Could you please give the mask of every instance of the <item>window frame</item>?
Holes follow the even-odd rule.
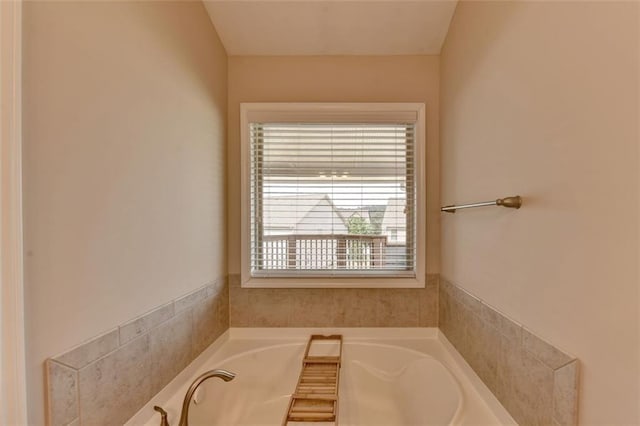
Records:
[[[425,286],[426,242],[426,124],[424,103],[240,103],[241,177],[241,286],[248,288],[420,288]],[[250,268],[251,192],[250,136],[249,127],[251,123],[257,121],[315,123],[327,121],[380,123],[411,122],[415,124],[415,157],[414,162],[416,205],[416,255],[415,276],[404,277],[398,276],[308,277],[303,273],[289,277],[252,277]]]

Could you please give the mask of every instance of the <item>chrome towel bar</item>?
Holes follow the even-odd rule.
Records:
[[[501,206],[511,208],[519,209],[522,204],[522,198],[519,195],[507,197],[493,201],[482,202],[462,205],[452,205],[441,207],[441,212],[455,213],[459,209],[473,208],[477,207],[492,206]]]

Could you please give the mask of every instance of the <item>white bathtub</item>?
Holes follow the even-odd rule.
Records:
[[[437,329],[231,329],[203,353],[132,418],[126,425],[160,425],[160,416],[152,410],[153,405],[160,405],[168,411],[170,424],[177,425],[183,398],[190,383],[202,372],[219,367],[237,373],[235,380],[228,382],[213,378],[202,384],[191,405],[189,420],[191,426],[216,425],[281,425],[286,412],[290,396],[295,388],[307,339],[312,334],[343,334],[344,342],[339,397],[339,422],[340,426],[373,425],[478,425],[517,424],[513,420]]]

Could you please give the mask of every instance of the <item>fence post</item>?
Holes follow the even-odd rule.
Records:
[[[296,267],[296,239],[295,235],[293,236],[289,236],[287,240],[288,244],[287,245],[287,259],[288,259],[287,263],[288,269],[295,269]]]
[[[347,252],[347,242],[345,237],[339,236],[337,240],[337,266],[340,270],[346,268]]]
[[[382,260],[382,243],[383,239],[377,238],[372,241],[372,265],[374,268],[382,266],[381,262]]]

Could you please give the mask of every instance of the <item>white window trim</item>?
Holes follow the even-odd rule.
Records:
[[[22,146],[21,125],[22,0],[0,1],[0,102],[2,106],[0,110],[0,202],[2,209],[0,224],[0,325],[0,416],[0,424],[27,425],[27,412],[24,322],[24,291],[22,241]]]
[[[426,243],[426,176],[425,172],[426,156],[426,124],[424,103],[240,103],[241,163],[241,286],[248,288],[420,288],[425,286]],[[391,122],[395,120],[410,120],[416,124],[415,152],[418,160],[414,166],[416,175],[416,262],[415,277],[302,277],[276,277],[260,278],[251,276],[250,265],[250,179],[250,158],[249,123],[257,121],[319,122],[328,120],[350,122],[361,120],[372,122]]]

